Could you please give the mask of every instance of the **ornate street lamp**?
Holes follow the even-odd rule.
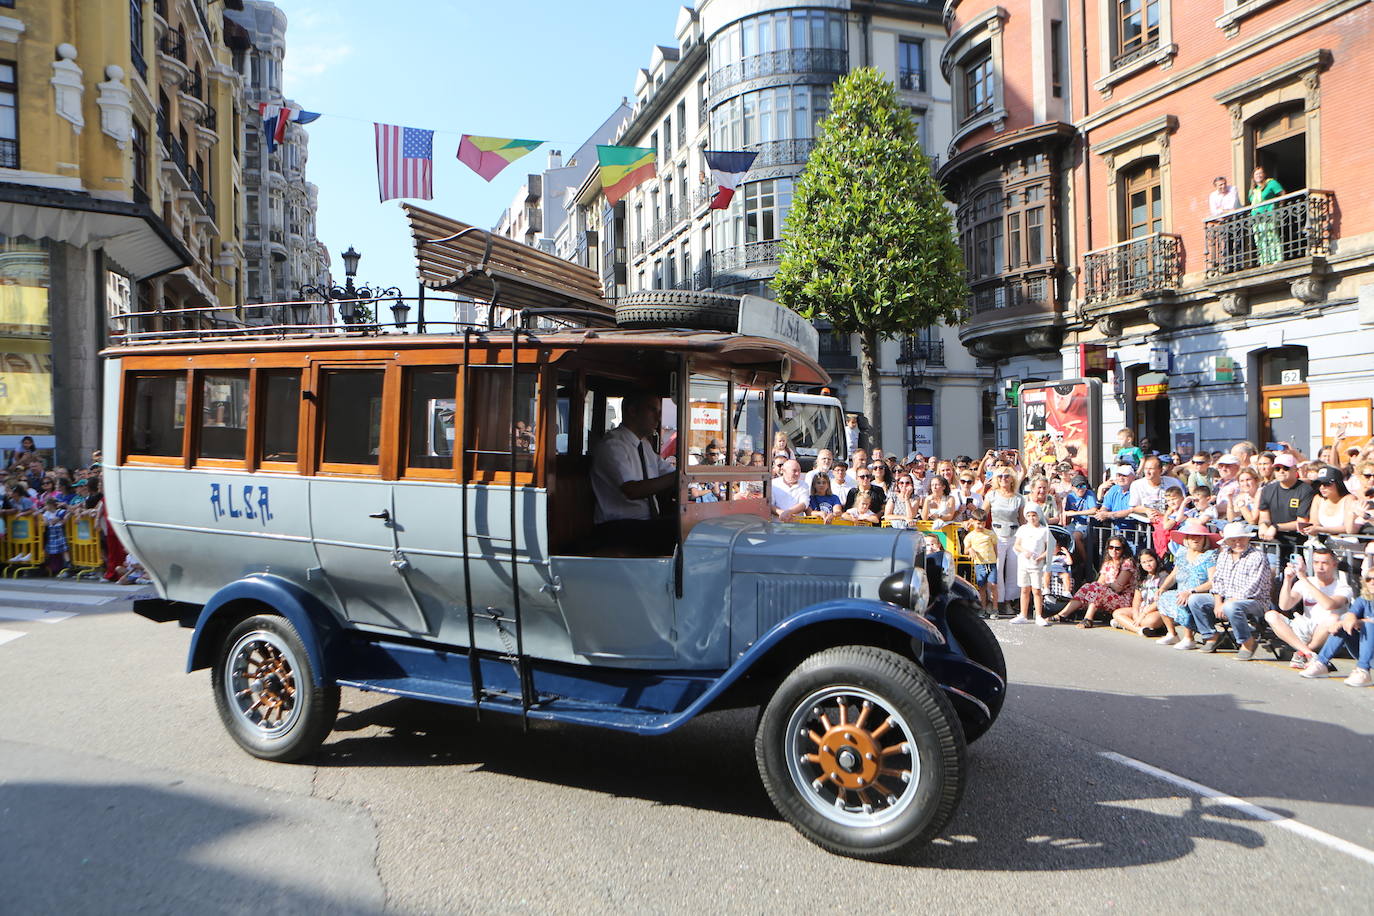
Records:
[[[367,325],[375,332],[375,316],[371,307],[380,299],[395,298],[398,304],[391,306],[399,327],[404,327],[409,308],[402,300],[402,294],[398,287],[379,288],[368,285],[356,286],[354,282],[361,254],[351,246],[341,254],[345,270],[345,283],[342,287],[328,284],[305,285],[300,288],[301,297],[314,296],[323,299],[326,304],[336,303],[340,320],[346,326]]]
[[[394,303],[389,307],[393,314],[395,326],[403,331],[407,325],[407,320],[411,308],[399,294],[399,290],[396,290],[397,295]]]

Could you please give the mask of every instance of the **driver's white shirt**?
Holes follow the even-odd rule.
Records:
[[[606,434],[596,448],[591,475],[592,488],[596,501],[594,523],[625,520],[649,520],[652,515],[649,498],[633,500],[626,498],[621,489],[623,483],[654,478],[673,471],[675,466],[659,457],[649,441],[640,438],[626,426],[622,425]],[[645,459],[641,466],[640,455]]]

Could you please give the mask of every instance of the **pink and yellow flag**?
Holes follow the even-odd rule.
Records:
[[[623,198],[629,189],[656,175],[656,151],[652,148],[639,148],[608,145],[597,145],[601,184],[608,202],[613,206]]]
[[[463,134],[461,138],[457,154],[457,158],[489,182],[507,166],[535,149],[546,141],[476,136]]]

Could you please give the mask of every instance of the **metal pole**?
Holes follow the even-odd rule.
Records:
[[[417,305],[416,333],[421,334],[425,333],[425,286],[423,281],[417,281],[418,288]]]

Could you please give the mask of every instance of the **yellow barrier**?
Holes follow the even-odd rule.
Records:
[[[41,518],[30,514],[15,513],[6,515],[2,554],[5,567],[3,573],[6,577],[15,577],[22,571],[42,568],[46,558],[44,543],[44,524]]]
[[[69,516],[66,521],[66,531],[69,549],[71,567],[76,570],[76,578],[93,578],[103,576],[105,565],[103,545],[98,519],[92,516]]]

